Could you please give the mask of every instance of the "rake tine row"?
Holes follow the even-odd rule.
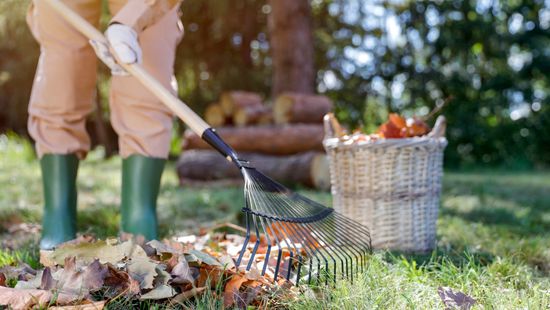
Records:
[[[252,168],[247,167],[242,169],[245,180],[245,190],[246,206],[243,210],[246,214],[247,235],[237,262],[237,267],[242,261],[243,255],[249,248],[251,237],[255,237],[256,241],[252,247],[246,269],[250,270],[264,239],[267,247],[263,261],[262,275],[265,275],[269,265],[274,263],[274,282],[281,276],[297,284],[301,281],[302,268],[307,268],[307,283],[323,283],[328,284],[330,280],[336,281],[339,277],[354,280],[354,275],[364,271],[367,260],[367,255],[371,252],[370,235],[365,227],[342,215],[311,200],[294,193]],[[270,261],[274,251],[277,251],[275,262]],[[281,269],[286,272],[281,275]]]

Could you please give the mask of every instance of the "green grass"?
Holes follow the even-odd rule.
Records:
[[[449,172],[445,174],[443,195],[438,224],[438,244],[436,250],[426,255],[410,255],[398,253],[378,252],[372,256],[366,272],[354,284],[344,281],[340,282],[333,288],[302,288],[303,293],[296,299],[273,299],[270,307],[299,309],[426,308],[444,308],[437,292],[438,287],[445,286],[464,292],[477,300],[477,307],[504,309],[514,308],[549,309],[550,302],[550,172],[484,172]],[[41,212],[41,183],[38,164],[29,143],[13,137],[0,136],[0,244],[0,266],[25,262],[37,268],[36,236],[8,234],[6,230],[11,222],[39,223]],[[207,227],[223,221],[240,222],[240,209],[244,202],[241,188],[180,188],[173,164],[168,164],[164,175],[159,204],[160,230],[163,237],[186,233],[196,233],[200,227]],[[117,235],[119,218],[120,157],[103,161],[100,149],[91,153],[79,171],[79,232],[92,233],[101,238]],[[219,308],[221,302],[212,295],[206,295],[192,305],[197,308]],[[327,205],[331,203],[330,194],[311,191],[301,192]],[[131,301],[121,301],[110,303],[110,309],[125,308]]]

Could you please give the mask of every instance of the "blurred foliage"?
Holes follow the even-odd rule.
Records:
[[[267,15],[269,8],[264,1],[252,0],[204,0],[202,1],[184,1],[181,10],[185,32],[185,36],[178,48],[175,71],[178,78],[180,95],[183,99],[198,111],[202,111],[206,105],[216,101],[222,91],[235,89],[255,91],[266,95],[270,92],[271,72],[271,60],[268,54],[269,48],[267,33]]]
[[[26,22],[26,17],[28,1],[16,0],[2,0],[0,3],[0,131],[4,131],[10,129],[18,133],[22,134],[26,133],[27,113],[27,105],[29,100],[31,87],[38,58],[39,48],[27,27]]]
[[[536,0],[500,0],[488,1],[458,0],[421,2],[400,0],[311,0],[315,33],[315,60],[318,71],[318,92],[327,94],[337,103],[337,116],[352,128],[362,126],[365,131],[372,131],[393,111],[409,115],[423,116],[436,107],[445,104],[441,112],[447,117],[449,145],[446,155],[447,166],[496,165],[517,168],[548,166],[550,162],[550,137],[546,133],[550,128],[549,86],[550,63],[550,1]],[[180,97],[200,113],[208,103],[215,101],[223,90],[234,89],[252,90],[266,95],[270,94],[271,66],[267,20],[270,8],[266,0],[188,1],[182,4],[182,20],[187,34],[177,50],[178,55],[175,71],[178,78]],[[25,133],[26,107],[37,57],[38,49],[26,27],[24,19],[27,1],[15,0],[1,0],[0,8],[0,130],[10,129],[20,133]],[[106,74],[101,74],[100,93],[105,98],[107,93]]]
[[[316,1],[318,49],[324,50],[324,62],[320,67],[320,88],[325,89],[338,103],[339,111],[338,116],[354,126],[364,123],[368,131],[381,122],[387,112],[395,111],[410,115],[426,115],[428,111],[447,102],[442,113],[447,117],[449,145],[446,155],[447,164],[454,166],[462,165],[499,164],[509,167],[522,168],[550,164],[550,139],[546,132],[550,127],[549,86],[550,62],[550,1],[436,1],[426,2],[349,0],[345,1]]]

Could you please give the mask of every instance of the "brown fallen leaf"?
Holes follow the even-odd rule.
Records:
[[[59,306],[51,307],[47,308],[50,310],[101,310],[104,308],[107,301],[95,301],[97,302],[92,302],[84,303],[80,305]]]
[[[153,300],[164,299],[169,298],[177,294],[175,290],[169,285],[168,285],[163,284],[156,287],[152,290],[144,294],[140,297],[140,300]]]
[[[0,269],[0,273],[3,273],[6,277],[8,279],[17,279],[21,281],[26,281],[35,277],[37,273],[37,271],[32,268],[28,265],[24,263],[16,267],[12,266],[5,266],[1,268]]]
[[[104,280],[104,285],[112,290],[111,294],[114,296],[123,293],[125,293],[130,296],[140,294],[141,290],[138,282],[130,277],[127,272],[120,270],[116,269],[113,265],[107,264],[108,271],[106,276]]]
[[[170,281],[172,278],[171,274],[166,271],[166,266],[161,264],[157,265],[156,270],[157,275],[155,278],[153,282],[153,286],[156,287],[160,285],[167,285]]]
[[[468,310],[476,303],[475,299],[459,291],[455,292],[449,287],[438,287],[438,293],[441,299],[445,306],[445,309],[455,309],[457,308],[463,310]]]
[[[180,304],[191,299],[191,298],[199,296],[203,294],[207,288],[205,287],[194,287],[191,289],[186,291],[179,294],[175,296],[171,299],[171,302]]]
[[[46,267],[43,272],[42,274],[41,281],[39,289],[46,290],[50,290],[56,287],[57,283],[53,278],[49,267]]]
[[[194,279],[191,273],[187,260],[183,256],[179,256],[178,263],[173,267],[171,271],[171,275],[174,277],[171,282],[175,284],[179,284],[192,283],[194,282]]]
[[[58,279],[57,288],[59,292],[80,296],[87,298],[91,292],[96,291],[103,287],[104,283],[104,280],[108,273],[108,268],[100,263],[99,260],[95,260],[88,266],[81,268],[77,267],[75,258],[67,258],[65,261],[65,266]]]
[[[232,270],[236,268],[235,262],[231,256],[226,254],[225,254],[218,258],[218,259],[222,265],[225,269]]]
[[[235,302],[236,297],[238,297],[239,290],[242,284],[248,280],[247,278],[242,276],[238,274],[235,274],[228,282],[225,287],[224,292],[224,307],[228,307],[232,306]]]
[[[6,285],[6,280],[7,280],[5,275],[2,273],[0,273],[0,286],[5,287]]]
[[[15,288],[20,289],[40,289],[42,282],[43,275],[45,270],[39,270],[35,276],[26,280],[20,280],[16,283]]]
[[[158,264],[147,258],[137,258],[128,263],[127,267],[128,273],[130,277],[137,281],[142,289],[150,289],[154,288],[153,282],[157,274],[156,268]]]
[[[178,250],[175,249],[168,244],[161,242],[157,240],[152,240],[148,242],[147,241],[146,245],[149,246],[155,250],[157,255],[162,256],[164,255],[162,254],[167,254],[174,255],[179,254]]]
[[[0,305],[8,306],[15,310],[20,309],[28,309],[37,306],[42,307],[46,306],[55,298],[56,303],[62,305],[72,303],[79,300],[78,296],[63,293],[55,294],[49,291],[37,289],[21,289],[4,287],[0,287]]]
[[[108,263],[115,264],[121,261],[125,258],[148,258],[143,248],[132,239],[118,244],[116,240],[101,240],[91,243],[70,244],[57,249],[53,251],[41,251],[41,257],[40,261],[44,266],[63,265],[66,257],[76,257],[79,264],[89,264],[98,259],[101,264]]]
[[[196,262],[199,264],[203,263],[212,266],[222,266],[216,259],[207,253],[197,250],[193,249],[185,253],[185,257],[188,262]]]
[[[211,288],[216,288],[218,284],[222,279],[225,273],[224,270],[222,270],[218,268],[213,268],[209,269],[205,267],[199,269],[199,276],[197,280],[197,286],[200,287],[206,286],[209,283]]]
[[[243,283],[246,288],[244,292],[243,293],[239,293],[239,298],[236,299],[236,304],[238,308],[243,309],[245,308],[253,302],[256,298],[261,290],[261,286],[249,286],[248,283]]]

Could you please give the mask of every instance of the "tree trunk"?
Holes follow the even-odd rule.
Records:
[[[327,96],[313,95],[309,95],[293,93],[286,93],[281,95],[276,99],[273,110],[274,110],[274,119],[276,124],[297,123],[322,123],[324,115],[332,111],[333,105],[331,100]]]
[[[314,93],[315,75],[311,12],[309,0],[268,0],[272,10],[268,21],[273,65],[272,96],[275,97],[283,92],[289,91],[303,93]]]
[[[238,152],[256,152],[265,154],[280,155],[286,155],[299,153],[312,150],[323,151],[323,147],[322,142],[324,134],[324,129],[322,124],[317,125],[309,124],[292,124],[294,125],[276,126],[260,126],[238,127],[224,127],[217,129],[217,133],[233,148]],[[210,149],[212,148],[197,135],[191,131],[186,129],[182,143],[183,149],[187,150],[194,149]]]
[[[249,160],[254,167],[271,178],[279,182],[289,184],[298,184],[319,189],[326,190],[330,188],[330,178],[328,166],[328,162],[325,154],[313,151],[289,156],[273,156],[254,153],[242,153],[241,157]],[[214,181],[230,179],[242,179],[240,171],[231,163],[226,160],[216,151],[204,150],[190,150],[182,153],[177,164],[177,169],[178,175],[182,183],[190,181]]]

